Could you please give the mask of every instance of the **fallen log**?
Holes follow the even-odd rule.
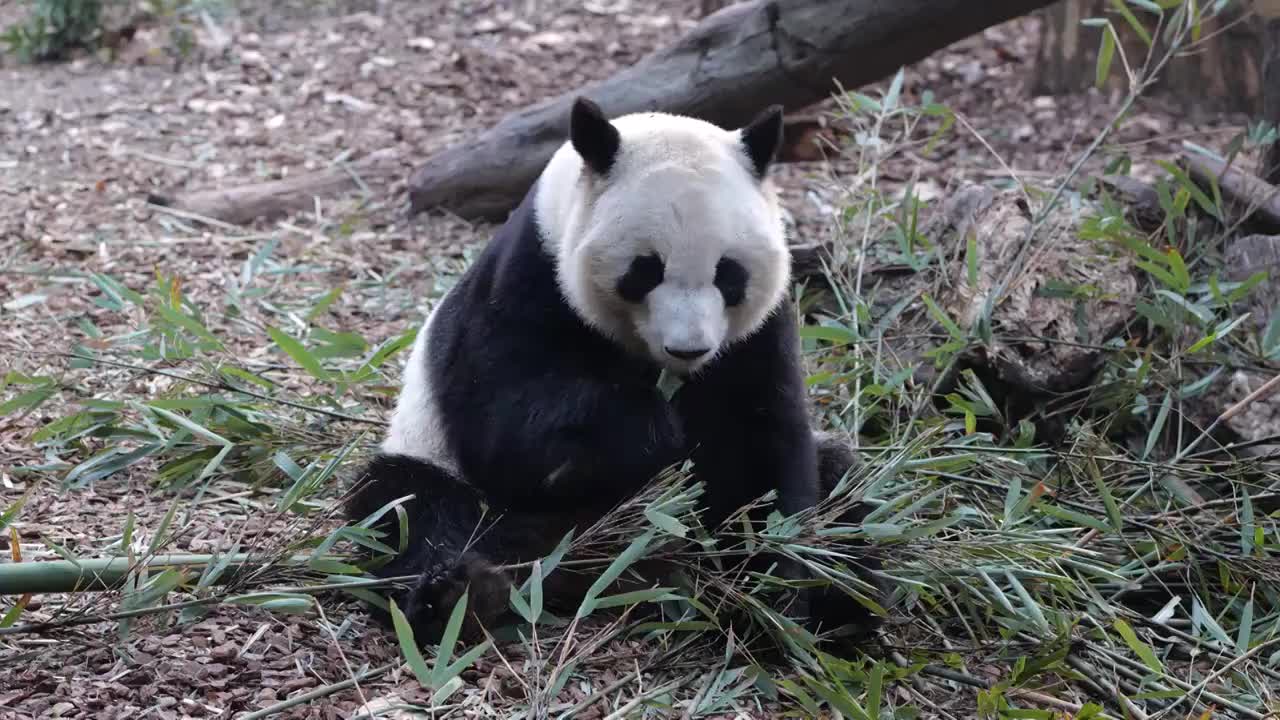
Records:
[[[359,187],[362,182],[377,189],[400,176],[402,169],[399,153],[393,149],[383,149],[345,164],[283,179],[221,189],[203,189],[175,195],[151,194],[147,200],[152,204],[182,211],[194,216],[234,224],[247,224],[259,219],[268,220],[311,209],[316,199],[339,195]],[[796,117],[784,121],[784,137],[777,156],[778,162],[818,161],[824,158],[823,149],[838,143],[843,133],[840,129],[824,126],[818,118]]]
[[[360,187],[362,183],[377,184],[398,177],[402,170],[398,153],[392,149],[383,149],[344,164],[279,180],[222,189],[209,189],[174,195],[153,194],[147,199],[151,204],[177,209],[196,216],[236,224],[246,224],[258,219],[272,219],[294,212],[312,209],[316,198],[332,196]]]
[[[1165,213],[1160,204],[1159,194],[1155,187],[1133,177],[1121,175],[1105,175],[1098,178],[1101,183],[1111,189],[1127,207],[1129,217],[1136,227],[1145,232],[1152,232],[1160,228],[1165,218]]]
[[[1242,220],[1251,220],[1267,233],[1272,234],[1280,233],[1280,188],[1239,168],[1202,155],[1186,153],[1184,157],[1190,178],[1207,191],[1213,182],[1217,183],[1224,200],[1231,204],[1223,210],[1230,210]]]
[[[646,110],[660,110],[698,117],[728,127],[740,126],[767,104],[780,103],[790,112],[824,99],[836,89],[835,82],[849,89],[882,79],[898,69],[983,29],[1051,4],[1055,0],[900,0],[891,3],[878,0],[756,0],[731,5],[707,17],[673,45],[653,53],[611,77],[513,113],[486,132],[429,158],[409,179],[410,212],[442,208],[468,219],[500,220],[516,205],[566,135],[568,114],[574,96],[587,95],[611,116]]]

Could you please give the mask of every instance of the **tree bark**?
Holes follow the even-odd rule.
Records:
[[[1239,2],[1203,22],[1201,45],[1170,60],[1146,95],[1162,97],[1197,112],[1241,112],[1256,115],[1262,108],[1262,22]],[[1149,50],[1121,16],[1111,10],[1111,0],[1064,0],[1043,12],[1040,49],[1029,89],[1035,95],[1059,95],[1085,91],[1095,84],[1097,55],[1103,28],[1080,25],[1087,18],[1110,18],[1133,70],[1140,71]],[[1124,89],[1128,83],[1117,51],[1105,86],[1107,90]],[[1135,9],[1135,14],[1154,38],[1157,57],[1167,48],[1154,31],[1153,15]]]
[[[1263,80],[1262,121],[1280,129],[1280,18],[1275,15],[1280,9],[1273,6],[1280,4],[1273,2],[1269,8],[1273,14],[1264,18],[1263,27],[1263,38],[1264,52],[1262,74]],[[1261,163],[1260,174],[1263,179],[1274,185],[1280,185],[1280,142],[1272,144],[1263,155]]]
[[[1234,166],[1230,166],[1217,160],[1196,154],[1184,153],[1184,161],[1191,179],[1207,192],[1212,192],[1212,186],[1216,183],[1223,199],[1224,211],[1229,215],[1232,222],[1246,223],[1268,233],[1280,233],[1280,188]]]
[[[734,0],[700,0],[699,7],[700,18],[704,18],[726,7],[734,2]]]
[[[351,162],[344,167],[335,167],[282,179],[223,189],[200,190],[173,196],[153,195],[148,199],[152,204],[174,208],[197,216],[234,224],[246,224],[259,219],[273,219],[289,213],[311,209],[318,197],[330,196],[359,187],[361,182],[378,182],[399,175],[402,171],[398,153],[392,149],[383,149]]]
[[[978,31],[1051,4],[1055,0],[897,0],[888,3],[881,0],[754,0],[729,6],[704,19],[683,38],[609,78],[513,113],[483,134],[428,159],[409,181],[411,213],[441,207],[466,218],[501,219],[516,205],[566,136],[568,111],[575,96],[587,95],[611,116],[646,110],[659,110],[698,117],[728,128],[742,126],[765,106],[776,102],[793,111],[828,97],[839,85],[851,89],[883,78],[898,69]]]

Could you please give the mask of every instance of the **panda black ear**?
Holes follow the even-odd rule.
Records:
[[[741,140],[758,178],[763,178],[772,162],[783,139],[783,106],[776,104],[769,107],[759,114],[746,126],[741,129]]]
[[[620,134],[595,103],[584,97],[578,97],[573,104],[570,119],[570,139],[574,148],[591,170],[600,175],[606,175],[612,167],[620,146]]]

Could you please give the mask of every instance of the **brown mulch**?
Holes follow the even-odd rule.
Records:
[[[372,199],[355,194],[284,221],[247,229],[202,226],[145,205],[148,193],[252,182],[322,167],[341,155],[395,148],[407,174],[420,160],[494,123],[505,113],[606,75],[679,36],[696,21],[696,0],[588,2],[341,1],[314,10],[282,3],[266,15],[250,10],[197,26],[199,43],[191,57],[175,59],[162,28],[143,30],[112,64],[90,57],[39,68],[0,63],[0,369],[66,376],[82,396],[106,392],[145,395],[156,378],[123,371],[68,371],[65,360],[51,355],[84,340],[79,321],[88,317],[107,335],[128,331],[120,316],[95,307],[89,272],[104,272],[139,290],[158,273],[180,275],[184,294],[203,304],[219,303],[249,257],[272,235],[280,241],[272,256],[288,271],[272,281],[272,301],[311,297],[338,282],[351,286],[330,312],[328,327],[381,341],[419,322],[442,258],[455,262],[493,229],[444,216],[402,218],[403,182],[372,187]],[[390,663],[399,654],[394,639],[352,603],[333,608],[332,629],[351,618],[338,643],[315,617],[282,616],[242,607],[221,607],[191,626],[138,620],[123,642],[110,622],[0,643],[0,718],[230,717],[351,676],[348,669]],[[903,182],[916,167],[928,191],[939,196],[960,181],[1007,178],[1006,166],[1027,179],[1060,174],[1115,110],[1115,99],[1091,93],[1071,98],[1031,98],[1023,89],[1035,53],[1036,19],[1023,19],[965,41],[908,70],[905,94],[916,99],[925,87],[960,113],[979,135],[960,129],[931,157],[888,158],[881,177]],[[19,519],[24,558],[49,556],[42,539],[90,556],[115,543],[130,511],[140,529],[155,528],[173,500],[154,489],[143,466],[79,490],[59,492],[52,474]],[[251,500],[204,503],[171,547],[174,552],[209,552],[249,534],[266,539],[285,530]],[[1239,119],[1194,127],[1176,111],[1146,102],[1117,138],[1153,157],[1170,156],[1184,137],[1212,146],[1239,128]],[[58,417],[59,408],[47,406],[26,417],[0,419],[0,510],[16,500],[32,477],[12,470],[48,460],[28,439],[32,430]],[[778,175],[802,236],[828,236],[836,200],[819,164],[785,166]],[[390,674],[277,717],[346,717],[368,700],[396,692],[409,701],[427,699],[410,675]],[[483,680],[500,669],[481,666],[472,698],[479,717],[499,684]],[[36,597],[23,620],[39,620],[64,600]],[[248,345],[231,350],[258,357],[263,349]]]

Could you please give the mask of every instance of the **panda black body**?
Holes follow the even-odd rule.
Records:
[[[848,468],[852,454],[835,446],[820,448],[810,427],[795,318],[785,300],[787,247],[770,227],[758,242],[730,232],[724,257],[681,256],[668,247],[656,270],[645,251],[618,257],[611,237],[599,240],[575,260],[553,235],[575,212],[557,205],[569,191],[591,195],[593,183],[610,183],[625,141],[588,102],[575,105],[573,138],[428,319],[412,355],[390,434],[347,507],[355,521],[409,493],[409,550],[379,570],[380,576],[420,575],[419,584],[397,600],[424,641],[437,634],[462,589],[469,586],[471,613],[484,623],[505,614],[509,581],[492,567],[545,556],[571,527],[584,528],[651,480],[663,469],[690,457],[705,488],[704,523],[710,526],[772,489],[784,515],[812,507]],[[742,183],[760,182],[779,139],[781,115],[774,111],[742,132]],[[595,291],[623,296],[609,316],[610,300],[585,300],[569,268],[583,266],[592,274],[618,268]],[[660,371],[675,366],[686,380],[669,402],[656,387]],[[700,265],[704,283],[672,271],[677,262]],[[666,305],[644,297],[670,285],[682,294]],[[632,316],[650,343],[620,330]],[[844,620],[867,621],[868,615],[848,601]],[[377,526],[396,538],[394,513]],[[677,222],[694,221],[676,202],[671,207]],[[693,303],[707,309],[695,317],[685,310]],[[597,199],[587,214],[608,205]]]

